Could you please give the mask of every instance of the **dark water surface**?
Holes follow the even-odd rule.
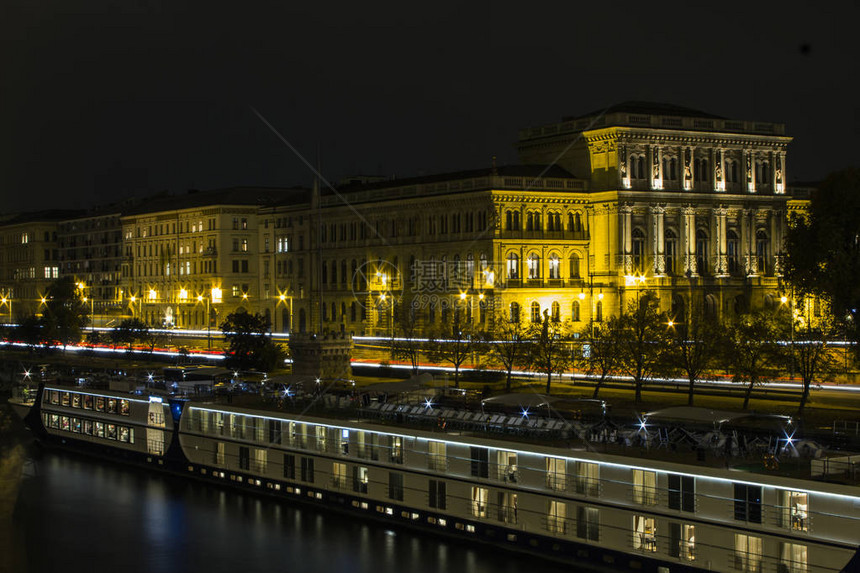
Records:
[[[10,551],[17,553],[13,571],[64,573],[110,571],[128,573],[221,572],[321,572],[522,573],[538,567],[542,573],[576,570],[487,546],[462,543],[312,508],[292,506],[283,502],[62,452],[35,452],[25,467],[14,517]]]

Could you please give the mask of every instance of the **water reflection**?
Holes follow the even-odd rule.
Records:
[[[405,570],[417,573],[517,573],[534,566],[534,559],[485,547],[478,547],[420,534],[313,508],[297,508],[276,500],[247,495],[198,483],[61,453],[46,453],[29,469],[22,482],[13,521],[15,530],[12,541],[29,563],[17,563],[12,571],[77,573],[98,570],[157,573],[183,571],[251,571],[400,573]],[[572,570],[540,562],[542,573]]]

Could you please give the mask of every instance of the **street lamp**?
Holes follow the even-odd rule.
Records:
[[[277,307],[279,303],[284,303],[286,307],[286,301],[289,300],[288,313],[289,311],[289,319],[287,324],[283,325],[286,329],[289,334],[293,333],[292,332],[293,308],[293,297],[280,291],[275,304],[275,313],[277,316]],[[276,321],[276,316],[273,323],[273,325]]]
[[[0,304],[8,306],[9,312],[9,324],[11,324],[13,320],[12,307],[12,299],[11,295],[3,295],[0,298]]]

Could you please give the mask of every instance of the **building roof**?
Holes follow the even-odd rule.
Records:
[[[43,222],[56,222],[81,216],[86,211],[80,210],[67,210],[53,209],[20,213],[9,218],[0,223],[4,226],[14,225],[26,223]]]
[[[596,110],[586,114],[578,116],[570,116],[562,119],[565,121],[597,116],[603,114],[607,115],[615,113],[626,113],[646,115],[653,115],[687,117],[692,117],[712,119],[728,119],[724,117],[712,114],[691,108],[667,103],[638,101],[626,101],[612,105],[605,109]]]
[[[261,206],[281,204],[307,200],[308,189],[300,187],[286,188],[254,187],[232,187],[221,189],[205,191],[190,190],[186,194],[178,195],[160,194],[135,205],[123,213],[124,216],[186,209],[211,205],[250,205]]]
[[[490,176],[526,177],[575,178],[570,172],[556,165],[504,165],[502,166],[434,174],[429,175],[361,184],[349,184],[338,188],[338,192],[348,192],[400,187],[418,184],[422,184]],[[323,196],[332,194],[331,190],[323,190]]]

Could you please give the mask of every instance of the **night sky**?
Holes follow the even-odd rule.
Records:
[[[514,149],[518,129],[600,109],[625,100],[659,101],[687,106],[736,119],[784,122],[795,141],[789,148],[789,182],[815,180],[836,169],[857,163],[860,116],[856,91],[860,45],[856,29],[860,14],[859,3],[705,2],[694,8],[686,2],[528,2],[421,3],[311,2],[203,3],[194,7],[181,0],[114,2],[95,0],[2,0],[0,15],[0,212],[58,207],[81,207],[164,190],[208,189],[236,185],[290,186],[311,184],[311,172],[254,116],[254,107],[312,162],[319,145],[324,174],[333,181],[350,174],[409,176],[489,166],[494,153],[500,164],[517,161]]]

